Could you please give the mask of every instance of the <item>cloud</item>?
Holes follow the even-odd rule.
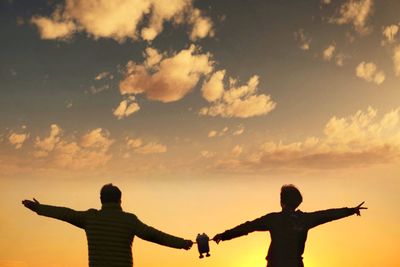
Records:
[[[20,149],[23,145],[25,141],[29,138],[29,134],[25,133],[18,134],[14,132],[13,132],[9,135],[8,140],[12,146],[13,145],[15,149]]]
[[[367,22],[373,11],[373,0],[346,0],[340,7],[335,14],[330,20],[331,23],[334,23],[339,25],[350,24],[354,27],[355,31],[361,34],[365,34],[370,32],[370,28],[367,26]]]
[[[136,40],[140,38],[149,41],[153,40],[163,31],[164,23],[169,22],[174,25],[183,24],[189,25],[193,28],[189,36],[193,39],[197,39],[212,36],[212,30],[213,24],[209,18],[201,15],[199,10],[194,8],[191,0],[173,0],[169,1],[149,0],[120,0],[116,1],[98,0],[65,0],[63,5],[57,7],[51,17],[39,16],[34,16],[31,22],[37,26],[43,39],[61,39],[66,38],[78,31],[84,31],[90,36],[96,39],[103,38],[111,38],[121,43],[127,39]]]
[[[133,97],[129,98],[131,99],[126,99],[121,101],[117,108],[114,110],[113,115],[120,119],[127,117],[140,110],[140,107],[136,101],[135,103],[135,98]]]
[[[233,133],[234,136],[242,135],[245,129],[244,126],[240,125],[239,125],[238,129],[235,131]]]
[[[109,79],[111,80],[115,77],[109,72],[102,72],[97,75],[96,76],[94,79],[97,81],[105,79]]]
[[[193,9],[192,13],[189,19],[193,26],[192,30],[190,34],[190,38],[193,42],[194,41],[198,39],[202,39],[208,36],[212,37],[214,36],[213,25],[213,24],[210,18],[202,16],[200,10],[198,9]]]
[[[31,23],[38,27],[39,33],[42,39],[49,40],[55,39],[64,40],[70,38],[76,30],[76,26],[73,22],[66,20],[67,21],[62,21],[54,16],[51,18],[42,17],[38,16],[34,16],[31,20]]]
[[[206,158],[211,158],[215,156],[215,153],[213,152],[211,152],[207,150],[204,150],[200,152],[201,157]]]
[[[158,154],[165,153],[167,150],[167,146],[159,143],[158,142],[154,142],[144,143],[141,138],[133,138],[127,140],[127,144],[130,149],[134,152],[140,154]]]
[[[114,142],[114,140],[110,139],[107,131],[101,128],[94,129],[83,135],[80,139],[73,141],[63,139],[61,135],[62,130],[58,125],[54,124],[50,127],[50,132],[48,137],[42,139],[37,136],[35,144],[36,150],[34,153],[34,157],[46,159],[47,168],[62,168],[75,170],[92,169],[99,167],[107,163],[111,159],[111,155],[108,154],[109,148]]]
[[[361,62],[356,68],[356,76],[365,80],[369,82],[373,82],[379,85],[383,83],[385,79],[385,75],[383,71],[379,71],[378,72],[377,67],[374,63],[370,62],[366,63],[367,62]]]
[[[384,27],[382,33],[384,37],[384,40],[380,43],[383,45],[390,44],[394,43],[395,39],[396,36],[399,30],[399,26],[394,24]]]
[[[208,133],[208,137],[211,138],[217,136],[218,132],[214,130],[213,130]]]
[[[269,169],[278,168],[303,168],[314,169],[364,167],[376,164],[382,164],[394,162],[400,160],[400,107],[385,114],[379,119],[377,110],[370,107],[365,111],[360,110],[351,116],[340,118],[336,117],[332,117],[326,124],[323,131],[323,137],[320,138],[311,136],[302,141],[289,143],[268,141],[260,145],[254,150],[246,155],[241,154],[241,160],[224,159],[217,163],[217,167],[222,168],[241,168],[249,170]]]
[[[205,75],[211,72],[213,68],[213,63],[210,58],[210,54],[200,54],[197,47],[193,45],[169,57],[164,58],[158,52],[154,52],[154,49],[150,50],[146,50],[146,54],[147,58],[144,64],[139,64],[129,61],[126,67],[124,79],[119,84],[121,95],[129,95],[143,94],[149,99],[164,102],[164,103],[177,101],[181,99],[191,91],[198,82],[201,76]]]
[[[243,147],[239,145],[237,145],[232,149],[231,153],[233,157],[238,157],[242,154],[243,150]]]
[[[393,51],[393,59],[395,75],[398,76],[400,76],[400,45],[399,45],[395,47]]]
[[[330,61],[332,58],[336,49],[336,47],[333,43],[332,45],[329,45],[325,50],[324,48],[323,55],[323,59],[327,61]]]
[[[43,139],[39,138],[41,137],[36,137],[35,141],[34,146],[40,150],[38,151],[34,154],[38,157],[47,156],[48,152],[52,151],[56,145],[56,144],[60,142],[60,135],[62,130],[61,129],[57,124],[52,124],[50,127],[50,132],[49,136]]]
[[[299,45],[300,49],[306,51],[310,49],[311,42],[311,38],[306,35],[304,29],[300,29],[294,33],[295,40],[299,43]]]
[[[276,104],[269,95],[261,94],[257,94],[257,89],[259,82],[259,77],[256,75],[250,78],[246,85],[237,86],[237,81],[230,79],[230,89],[224,89],[223,79],[225,75],[225,70],[216,72],[206,81],[205,81],[202,88],[203,96],[207,101],[211,103],[209,107],[202,108],[199,113],[200,115],[219,116],[227,118],[236,117],[241,118],[245,118],[263,115],[267,114],[275,108]],[[221,88],[223,89],[221,94]]]

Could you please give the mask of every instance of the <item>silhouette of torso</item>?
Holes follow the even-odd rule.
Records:
[[[254,231],[269,231],[271,236],[271,242],[266,259],[268,260],[268,267],[299,267],[303,266],[302,259],[302,255],[304,251],[308,230],[318,225],[354,214],[354,209],[348,208],[333,209],[308,213],[303,212],[299,210],[295,211],[285,211],[267,214],[253,221],[249,221],[225,232],[221,234],[222,240],[227,240],[247,234]]]

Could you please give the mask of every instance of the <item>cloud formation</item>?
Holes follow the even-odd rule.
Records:
[[[383,28],[382,33],[383,37],[384,35],[384,40],[380,43],[383,45],[390,44],[394,43],[395,39],[396,36],[399,30],[399,26],[395,24],[394,24],[387,26]]]
[[[302,141],[289,143],[268,141],[262,144],[256,149],[245,155],[240,151],[241,159],[235,159],[230,158],[222,160],[217,163],[217,168],[233,168],[250,170],[267,169],[290,169],[295,168],[318,169],[329,169],[359,167],[364,167],[375,164],[382,164],[394,162],[400,160],[400,107],[383,115],[381,119],[377,118],[377,110],[370,107],[365,111],[358,111],[353,115],[341,118],[333,117],[327,122],[323,131],[323,138],[309,137]]]
[[[18,133],[13,132],[9,135],[8,140],[12,146],[16,149],[20,149],[23,145],[25,141],[29,138],[29,134],[25,133],[18,134]]]
[[[373,11],[373,4],[374,4],[373,0],[346,0],[340,7],[337,11],[335,15],[330,19],[330,22],[340,25],[351,24],[357,33],[361,34],[366,34],[370,32],[370,28],[367,26],[367,22]]]
[[[127,140],[127,144],[130,149],[135,153],[142,154],[159,154],[167,152],[167,146],[159,143],[157,142],[152,142],[144,143],[141,138],[133,138]]]
[[[385,75],[382,71],[378,70],[376,65],[374,63],[370,62],[366,63],[367,62],[361,62],[356,68],[356,76],[365,80],[369,82],[373,82],[379,85],[383,83],[385,79]]]
[[[113,115],[120,119],[127,117],[140,110],[140,107],[138,103],[136,101],[135,103],[135,98],[132,96],[129,98],[121,101],[117,108],[114,110]]]
[[[308,36],[306,34],[304,30],[305,29],[300,29],[294,33],[295,40],[298,42],[300,49],[306,51],[310,49],[311,42],[311,38]]]
[[[370,107],[365,111],[360,110],[350,116],[341,118],[333,117],[328,121],[324,128],[322,138],[312,137],[308,137],[304,141],[288,143],[268,141],[259,146],[255,151],[251,152],[246,155],[242,155],[240,159],[229,159],[220,161],[217,167],[226,168],[233,167],[251,170],[281,168],[315,168],[319,169],[332,168],[364,167],[376,164],[381,164],[393,162],[400,159],[400,107],[385,114],[378,120],[377,110]]]
[[[207,81],[205,81],[202,87],[202,93],[204,98],[210,103],[210,107],[203,107],[199,113],[200,115],[217,116],[228,118],[236,117],[241,118],[245,118],[263,115],[267,114],[275,108],[276,104],[269,95],[261,94],[257,94],[259,79],[256,75],[250,78],[246,85],[238,86],[236,80],[230,79],[230,88],[225,89],[223,81],[225,74],[225,70],[216,71]]]
[[[336,47],[333,43],[332,45],[330,45],[326,48],[324,49],[323,54],[323,59],[327,61],[330,61],[332,58],[336,49]]]
[[[61,136],[62,130],[56,123],[50,126],[50,132],[48,136],[44,138],[37,137],[35,141],[35,149],[34,156],[37,158],[46,159],[46,162],[52,167],[63,168],[75,170],[86,169],[93,169],[103,165],[109,161],[112,157],[108,153],[110,147],[114,142],[114,140],[110,139],[108,132],[101,128],[94,129],[85,134],[78,140],[71,141],[67,140]]]
[[[182,24],[190,25],[192,29],[189,35],[192,40],[199,39],[213,35],[213,22],[207,17],[202,15],[199,9],[194,8],[191,0],[172,0],[168,1],[152,0],[120,0],[116,1],[98,0],[65,0],[63,5],[57,7],[50,17],[42,16],[35,16],[30,20],[34,25],[38,27],[42,39],[64,39],[72,36],[75,32],[84,31],[90,36],[96,39],[101,38],[111,38],[121,43],[127,39],[136,40],[140,38],[149,41],[153,40],[163,31],[164,23],[169,22],[175,25]]]
[[[132,61],[128,62],[123,80],[119,84],[121,95],[132,95],[143,94],[149,99],[164,102],[164,103],[177,101],[181,99],[191,91],[198,82],[201,77],[209,73],[213,70],[213,64],[210,54],[200,54],[196,46],[192,45],[187,49],[185,49],[169,57],[160,54],[154,49],[146,49],[146,61],[142,64],[137,64]]]

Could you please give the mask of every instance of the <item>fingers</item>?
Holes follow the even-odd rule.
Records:
[[[40,204],[39,201],[34,198],[33,197],[34,202],[38,204]]]

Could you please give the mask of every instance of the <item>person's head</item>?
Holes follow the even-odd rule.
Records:
[[[109,203],[115,203],[120,204],[121,202],[121,196],[122,194],[119,188],[110,183],[105,185],[101,188],[100,195],[101,202],[102,204]]]
[[[284,185],[282,186],[280,195],[281,199],[281,205],[283,209],[295,210],[301,203],[302,201],[302,196],[300,192],[294,185],[290,184],[291,185]]]

